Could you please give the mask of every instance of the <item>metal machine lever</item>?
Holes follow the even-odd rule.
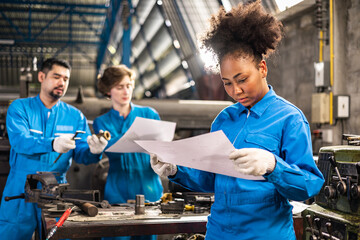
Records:
[[[328,159],[333,167],[338,177],[340,182],[342,182],[346,187],[346,185],[343,181],[338,169],[335,158],[333,157],[335,156],[330,156]]]
[[[315,217],[314,222],[319,232],[319,236],[321,240],[323,238],[323,234],[321,230],[321,225],[320,218],[316,218]]]
[[[312,220],[311,215],[306,215],[306,219],[310,227],[311,232],[311,236],[310,239],[313,240],[318,240],[317,236],[315,235],[315,231]]]

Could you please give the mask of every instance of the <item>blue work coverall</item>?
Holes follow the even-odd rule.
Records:
[[[143,194],[146,200],[153,202],[159,200],[162,195],[163,190],[160,178],[151,168],[149,155],[144,153],[120,153],[106,152],[110,162],[109,170],[105,187],[104,198],[110,202],[108,203],[126,203],[128,199],[135,199],[137,194]],[[94,120],[93,127],[96,134],[101,130],[106,130],[110,132],[111,138],[106,148],[107,149],[120,139],[130,127],[134,121],[136,117],[146,118],[159,120],[160,118],[157,112],[153,108],[136,105],[131,103],[131,111],[127,117],[120,116],[119,112],[113,109],[105,114],[100,116]]]
[[[73,157],[77,163],[91,163],[98,162],[101,157],[101,154],[94,155],[90,153],[86,138],[91,134],[85,117],[79,110],[70,105],[60,101],[50,109],[47,109],[41,101],[39,96],[28,98],[15,100],[8,108],[6,122],[7,130],[11,147],[9,163],[10,163],[10,172],[8,176],[2,199],[0,213],[0,233],[1,239],[22,240],[30,239],[37,226],[41,234],[41,212],[36,203],[25,202],[24,198],[7,201],[3,200],[5,196],[15,196],[24,193],[26,178],[28,174],[34,174],[38,171],[53,171],[61,174],[57,178],[60,184],[66,182],[66,172],[69,168]],[[60,154],[53,150],[52,143],[55,137],[67,134],[73,136],[78,129],[87,133],[76,135],[82,139],[76,141],[76,148],[62,155],[55,164],[53,163]]]
[[[152,170],[150,163],[150,158],[148,154],[142,153],[121,153],[105,152],[109,159],[109,169],[105,187],[104,198],[113,204],[116,203],[126,203],[128,199],[135,199],[137,194],[143,194],[146,200],[153,202],[159,200],[162,195],[163,190],[160,177]],[[94,120],[93,127],[96,134],[101,130],[106,130],[110,132],[111,138],[106,148],[107,149],[120,139],[130,127],[134,121],[136,117],[146,118],[159,120],[160,118],[157,112],[153,109],[149,107],[141,106],[130,103],[131,107],[131,111],[127,117],[120,116],[119,112],[113,109]],[[125,237],[103,238],[104,239],[156,239],[156,236],[136,236],[132,237]]]
[[[206,240],[228,239],[251,240],[257,239],[272,240],[295,240],[292,216],[292,207],[288,200],[303,201],[317,194],[325,181],[313,159],[311,137],[309,126],[305,117],[301,111],[291,103],[276,95],[271,86],[269,86],[270,90],[264,97],[249,110],[239,103],[233,105],[226,108],[217,116],[212,125],[211,131],[222,130],[237,149],[244,148],[259,148],[269,151],[275,155],[276,161],[276,166],[273,172],[264,176],[265,180],[255,181],[221,175],[179,166],[177,174],[169,179],[194,191],[215,192],[215,200],[208,218]],[[223,161],[232,161],[227,158]]]

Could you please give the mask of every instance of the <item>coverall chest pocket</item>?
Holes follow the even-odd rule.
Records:
[[[245,141],[246,143],[250,145],[250,146],[247,147],[251,147],[252,144],[253,146],[254,147],[261,148],[269,151],[275,154],[278,154],[279,152],[280,144],[280,140],[276,137],[272,135],[268,134],[260,133],[250,133],[246,136]]]

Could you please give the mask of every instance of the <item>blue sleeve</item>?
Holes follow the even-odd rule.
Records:
[[[157,113],[154,117],[154,119],[159,120],[161,120],[159,115]]]
[[[215,190],[214,191],[215,183],[215,176],[217,176],[213,173],[208,172],[190,168],[179,166],[178,165],[178,170],[175,176],[169,177],[169,180],[181,185],[182,186],[193,191],[200,192],[209,192],[213,193]]]
[[[302,201],[314,196],[319,192],[324,182],[323,174],[318,169],[313,158],[310,130],[307,122],[299,122],[295,124],[287,126],[284,131],[281,153],[282,157],[278,156],[275,156],[276,160],[276,166],[274,170],[271,174],[264,176],[269,182],[273,183],[280,194],[289,199],[298,201]]]
[[[87,137],[91,135],[90,129],[87,123],[87,121],[85,117],[81,112],[80,114],[78,129],[76,130],[81,130],[86,132],[85,134],[81,134],[78,136],[82,138],[78,140],[76,140],[76,147],[73,153],[73,158],[77,163],[88,164],[95,163],[102,159],[102,154],[92,154],[90,151],[89,146],[87,142]]]
[[[6,125],[10,143],[12,148],[18,153],[23,154],[30,155],[48,153],[53,151],[52,144],[53,138],[35,137],[31,135],[29,127],[29,122],[28,115],[24,106],[20,101],[14,101],[9,107],[7,111],[6,121]]]
[[[148,107],[149,112],[148,110],[147,114],[147,118],[158,120],[160,120],[160,117],[157,111],[154,109],[150,107]]]

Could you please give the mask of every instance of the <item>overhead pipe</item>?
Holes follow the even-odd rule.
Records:
[[[123,29],[124,29],[122,38],[123,44],[123,53],[121,61],[122,63],[123,64],[130,68],[131,66],[130,60],[131,52],[131,32],[132,24],[131,26],[132,12],[132,7],[131,0],[128,0],[128,2],[123,2],[122,21],[123,25]]]
[[[330,43],[329,41],[330,47],[330,122],[329,122],[331,126],[333,123],[333,93],[332,89],[334,80],[334,47],[333,28],[333,0],[329,0],[329,24],[330,32],[329,37]]]
[[[161,87],[164,91],[165,93],[164,80],[160,74],[159,68],[158,66],[158,62],[153,55],[153,54],[150,48],[150,44],[146,37],[143,27],[151,14],[153,10],[154,11],[156,3],[155,2],[145,19],[143,23],[140,22],[140,19],[138,15],[137,16],[137,11],[134,11],[134,14],[136,17],[137,24],[140,26],[139,33],[145,43],[145,48],[151,60],[154,64],[155,66],[154,71],[160,81]],[[139,76],[139,80],[142,86],[146,89],[150,87],[152,86],[145,86],[143,78],[146,73],[145,71],[140,71],[140,63],[139,65],[139,71],[140,75]],[[141,52],[138,57],[141,56]],[[135,61],[138,62],[140,61]]]
[[[324,46],[323,42],[324,38],[323,21],[323,5],[322,0],[316,0],[316,26],[319,30],[319,62],[322,62],[323,60],[323,48]]]
[[[329,124],[333,126],[333,93],[332,89],[334,81],[333,68],[334,70],[334,54],[333,31],[333,0],[329,0],[329,9],[328,13],[329,15],[328,19],[329,23],[329,31],[326,30],[326,24],[324,24],[323,4],[324,0],[316,0],[316,26],[319,30],[319,62],[324,62],[324,43],[329,41],[330,47],[330,72],[329,101]],[[327,33],[329,33],[329,37],[326,37]]]
[[[171,22],[169,18],[168,18],[163,5],[161,4],[160,6],[159,4],[157,5],[163,18],[164,18],[164,22],[165,28],[170,36],[172,40],[172,42],[176,41],[177,39],[175,32],[172,29]],[[187,78],[187,81],[190,82],[192,81],[192,75],[189,69],[190,68],[185,68],[181,63],[180,66],[184,72]],[[179,48],[174,47],[174,49],[176,53],[181,60],[182,61],[186,61],[186,60],[183,53],[182,52]],[[185,25],[182,27],[186,27]],[[191,41],[190,38],[189,41]]]

